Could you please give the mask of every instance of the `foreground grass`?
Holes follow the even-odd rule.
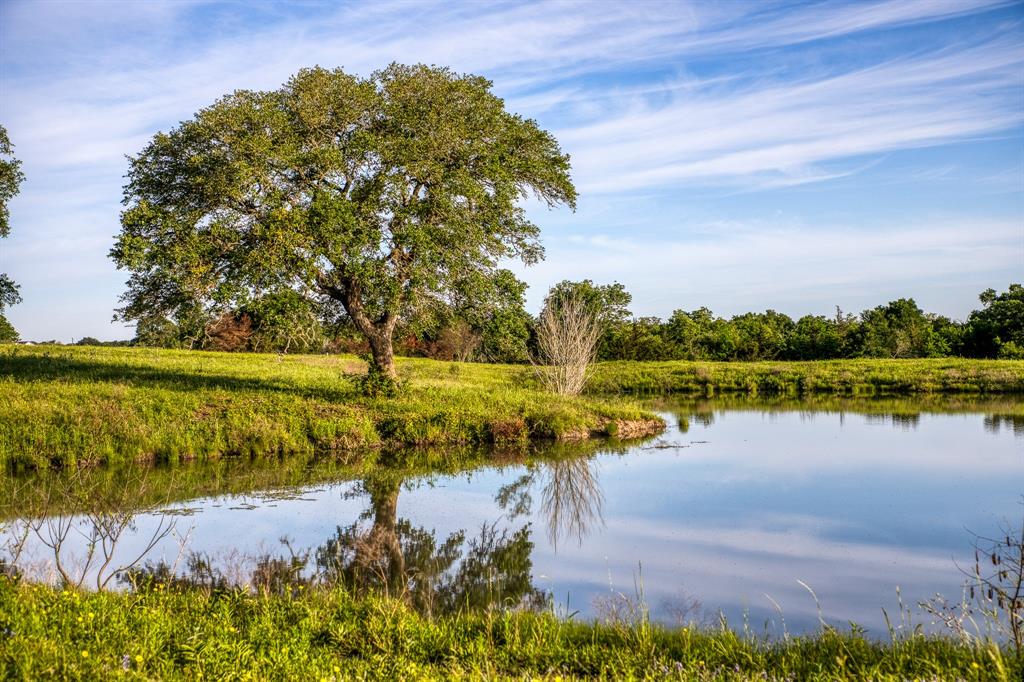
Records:
[[[364,369],[361,362],[349,357],[234,354],[126,348],[0,347],[0,461],[9,467],[206,459],[230,455],[279,455],[389,446],[461,443],[520,443],[539,439],[572,440],[597,435],[623,435],[660,429],[661,421],[634,403],[593,398],[565,398],[547,394],[534,387],[525,368],[408,360],[400,363],[400,373],[407,386],[396,399],[363,397],[347,377]]]
[[[635,403],[608,395],[614,393],[779,394],[783,395],[988,394],[1024,393],[1024,361],[929,360],[911,361],[841,361],[790,363],[603,363],[596,367],[586,396],[571,399],[542,392],[529,368],[402,359],[398,369],[406,387],[396,399],[362,397],[349,377],[363,371],[363,363],[351,357],[233,354],[149,349],[45,346],[0,347],[0,462],[9,468],[150,461],[206,460],[231,455],[272,456],[404,445],[514,443],[542,440],[574,440],[599,435],[630,437],[658,430],[661,421]]]
[[[242,591],[209,594],[197,590],[126,593],[85,593],[0,579],[0,679],[329,679],[559,679],[906,680],[911,679],[1018,680],[1024,672],[1023,659],[990,643],[959,643],[946,638],[912,635],[884,643],[871,641],[858,634],[826,631],[813,636],[772,642],[723,629],[665,628],[645,622],[601,624],[567,621],[546,613],[494,612],[427,619],[396,600],[375,597],[354,599],[341,590],[316,590],[291,596],[255,595]]]

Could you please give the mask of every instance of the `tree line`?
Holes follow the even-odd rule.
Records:
[[[1002,293],[990,288],[979,295],[980,306],[962,322],[923,311],[912,298],[902,298],[851,315],[838,309],[832,315],[806,315],[797,319],[773,310],[722,317],[705,308],[674,311],[667,319],[633,316],[629,309],[632,297],[622,284],[598,285],[586,280],[579,282],[563,281],[552,288],[545,300],[545,310],[569,300],[583,301],[602,326],[597,348],[598,360],[687,360],[732,361],[956,357],[1024,359],[1024,287],[1013,283]],[[293,293],[279,292],[232,311],[209,314],[197,308],[176,319],[157,317],[140,320],[133,345],[232,351],[303,353],[339,352],[366,353],[370,349],[351,320],[328,301],[311,302]],[[525,285],[505,270],[501,275],[503,296],[481,308],[468,301],[461,305],[437,305],[416,319],[402,320],[396,327],[395,354],[444,360],[524,364],[537,354],[537,318],[525,310]],[[78,343],[100,344],[88,337]]]

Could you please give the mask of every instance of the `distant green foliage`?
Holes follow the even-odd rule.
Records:
[[[700,360],[723,361],[818,360],[849,358],[898,358],[905,359],[939,357],[1024,358],[1024,288],[1014,283],[1004,295],[991,290],[982,294],[983,310],[974,311],[966,324],[922,311],[913,299],[899,299],[852,316],[837,309],[834,317],[807,315],[794,322],[789,316],[772,310],[761,313],[746,313],[727,319],[716,316],[707,307],[691,311],[677,310],[664,322],[655,317],[629,319],[629,294],[618,285],[613,285],[617,305],[609,308],[600,295],[610,289],[587,282],[579,283],[564,282],[552,289],[552,296],[572,286],[590,294],[597,308],[611,309],[599,347],[599,360]]]
[[[415,324],[402,327],[398,335],[412,341],[398,346],[400,354],[419,355],[442,360],[469,360],[502,363],[526,362],[528,358],[528,346],[534,322],[525,308],[525,295],[526,285],[509,270],[499,269],[495,273],[490,286],[480,289],[473,296],[462,295],[454,296],[447,302],[435,301],[426,315],[420,315]]]
[[[19,336],[16,330],[1,312],[0,314],[0,343],[14,343],[19,340]]]
[[[924,312],[913,299],[899,299],[854,315],[837,309],[834,316],[808,315],[796,320],[772,310],[721,318],[707,308],[674,311],[667,321],[654,317],[632,318],[628,307],[632,298],[621,284],[601,285],[586,280],[561,282],[550,289],[545,305],[554,304],[567,295],[579,295],[602,319],[603,330],[598,346],[598,359],[651,361],[674,360],[739,361],[954,357],[1024,359],[1024,288],[1014,283],[1001,295],[990,289],[981,295],[983,306],[964,323]],[[411,321],[398,325],[396,354],[447,360],[511,363],[525,363],[535,339],[536,320],[525,310],[525,285],[506,270],[497,270],[490,286],[474,296],[455,296],[446,301],[435,300]],[[228,349],[208,333],[215,319],[205,319],[193,308],[185,308],[177,325],[164,317],[144,318],[138,323],[138,344],[172,348],[312,352],[327,349],[361,352],[368,349],[350,320],[328,306],[312,306],[287,290],[273,315],[262,314],[258,300],[233,313],[235,318],[246,314],[252,327],[246,342]]]
[[[624,323],[629,320],[631,314],[628,308],[632,297],[619,282],[606,285],[595,285],[590,279],[578,282],[564,280],[553,286],[545,299],[544,306],[557,308],[564,300],[580,301],[593,313],[603,325],[612,326]]]
[[[968,354],[979,357],[1024,358],[1024,288],[1019,284],[1011,284],[1006,292],[998,293],[993,289],[988,289],[979,296],[984,308],[972,312],[963,334],[963,344]]]
[[[292,289],[286,288],[271,292],[242,306],[239,313],[252,317],[252,334],[247,340],[247,348],[256,351],[274,351],[298,353],[319,352],[327,341],[318,306]]]
[[[20,186],[24,179],[24,174],[20,171],[21,162],[12,156],[13,150],[6,129],[0,124],[0,238],[8,237],[10,231],[8,202],[19,193]],[[0,273],[0,314],[7,307],[17,304],[21,301],[18,287],[5,273]],[[0,329],[0,340],[3,339],[4,330]]]

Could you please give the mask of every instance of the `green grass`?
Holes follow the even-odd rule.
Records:
[[[0,678],[14,680],[182,679],[265,680],[276,679],[502,679],[869,680],[1019,680],[1024,669],[1021,658],[990,643],[961,643],[942,637],[909,635],[884,642],[872,641],[855,632],[825,631],[811,636],[772,641],[724,629],[667,628],[642,620],[625,623],[595,623],[560,619],[549,613],[498,611],[427,619],[396,600],[374,597],[354,599],[340,589],[310,590],[292,596],[256,595],[242,591],[218,592],[151,590],[134,593],[88,593],[14,582],[0,577]]]
[[[1024,361],[928,360],[902,361],[867,360],[790,363],[603,362],[596,367],[586,396],[575,398],[558,397],[541,391],[529,367],[440,362],[403,358],[397,367],[406,387],[396,399],[360,396],[349,377],[364,370],[361,362],[349,356],[288,356],[116,348],[46,346],[30,347],[0,346],[0,462],[9,468],[150,461],[208,460],[231,455],[274,456],[431,444],[522,443],[539,440],[573,440],[599,435],[631,436],[658,429],[659,419],[633,401],[610,395],[618,393],[773,394],[786,395],[997,394],[1024,393]]]
[[[395,399],[362,397],[347,377],[363,369],[362,363],[350,357],[235,354],[127,348],[9,347],[0,349],[0,461],[10,467],[204,459],[233,455],[289,455],[373,447],[465,443],[522,443],[532,440],[569,440],[628,431],[637,424],[649,431],[660,428],[660,420],[630,401],[595,398],[566,398],[546,394],[533,385],[527,368],[402,360],[398,368],[407,388]]]
[[[597,365],[587,389],[593,393],[694,393],[708,396],[727,393],[805,395],[830,394],[865,396],[948,393],[967,394],[1024,394],[1024,360],[983,360],[942,358],[938,359],[902,360],[859,359],[799,362],[610,362]]]

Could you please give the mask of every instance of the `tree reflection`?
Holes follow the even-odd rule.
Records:
[[[499,489],[496,500],[511,518],[528,515],[531,511],[533,503],[532,490],[539,486],[540,498],[540,513],[545,517],[549,542],[556,548],[560,540],[574,538],[580,545],[597,524],[603,525],[604,494],[590,458],[581,456],[550,460],[537,465],[532,465],[526,474]]]
[[[603,511],[604,495],[593,469],[591,459],[577,458],[550,462],[541,469],[544,481],[541,490],[541,510],[547,521],[549,540],[556,549],[559,537],[575,538],[580,545],[597,523],[604,525]]]
[[[32,511],[39,515],[8,522],[7,538],[0,543],[0,572],[35,579],[52,579],[66,587],[82,588],[86,584],[103,591],[115,580],[135,569],[154,548],[174,532],[174,519],[160,515],[141,536],[137,522],[139,515],[151,512],[154,508],[140,508],[134,501],[151,493],[146,469],[113,485],[101,485],[98,479],[86,476],[79,468],[64,475],[47,479],[39,501]],[[33,571],[27,571],[22,562],[30,542],[50,555],[50,559]],[[69,505],[81,512],[69,514],[63,510]],[[130,536],[133,541],[128,548],[122,546]]]
[[[316,550],[316,564],[324,582],[344,586],[354,594],[378,593],[403,599],[420,612],[430,614],[525,606],[534,607],[546,603],[546,595],[532,585],[532,571],[530,526],[526,525],[511,533],[492,524],[483,524],[478,536],[466,540],[466,532],[460,530],[439,541],[435,531],[415,526],[397,516],[397,504],[402,482],[397,479],[377,478],[364,480],[363,489],[370,497],[370,506],[361,519],[347,526],[338,526],[336,534]],[[369,529],[360,521],[371,520]]]

